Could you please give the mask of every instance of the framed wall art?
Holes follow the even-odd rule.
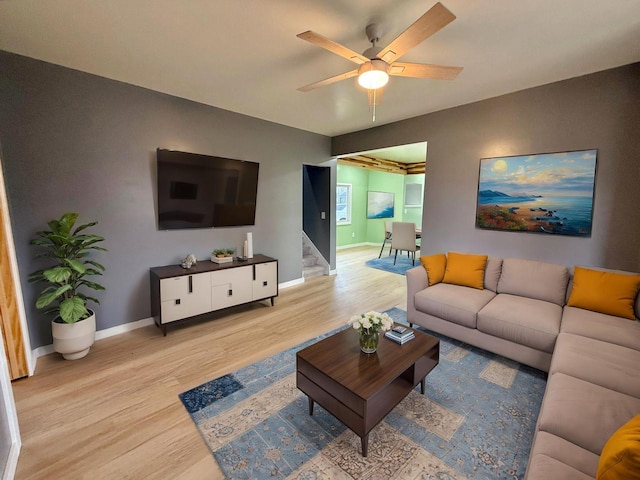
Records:
[[[367,191],[367,219],[371,219],[390,218],[394,217],[394,193],[385,192]]]
[[[597,149],[577,151],[504,157],[486,158],[480,160],[476,216],[476,227],[484,229],[531,232],[590,237],[592,228],[592,219],[595,185]]]

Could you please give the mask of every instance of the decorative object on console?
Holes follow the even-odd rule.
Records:
[[[486,229],[535,232],[579,236],[591,236],[597,150],[578,151],[481,159],[478,185],[476,227]]]
[[[225,249],[216,249],[212,251],[211,261],[218,264],[232,262],[235,254],[235,250],[230,248]]]
[[[253,241],[252,232],[248,232],[246,236],[246,250],[245,257],[251,259],[249,258],[253,258]]]
[[[95,313],[87,308],[87,300],[99,304],[97,299],[88,295],[82,290],[86,288],[101,291],[106,289],[101,285],[86,278],[90,276],[102,275],[105,269],[103,265],[87,258],[91,251],[107,251],[96,244],[105,240],[102,236],[93,234],[79,233],[99,223],[93,222],[73,228],[78,217],[78,213],[66,213],[58,220],[53,220],[48,223],[50,230],[37,232],[38,238],[32,240],[31,244],[48,249],[36,255],[40,257],[49,258],[55,261],[55,265],[33,272],[29,277],[29,283],[47,283],[48,285],[41,293],[36,302],[37,309],[48,307],[44,312],[56,314],[52,322],[53,350],[62,354],[65,359],[72,360],[86,356],[94,342],[96,328]]]
[[[368,354],[376,352],[379,340],[379,331],[385,332],[389,330],[393,327],[393,321],[387,313],[383,313],[371,311],[360,315],[353,316],[348,323],[353,328],[359,332],[359,337],[360,347],[363,352]]]
[[[190,268],[197,263],[197,260],[194,254],[190,254],[182,260],[181,264],[182,268],[186,269]]]

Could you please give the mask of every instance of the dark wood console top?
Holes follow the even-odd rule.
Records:
[[[245,261],[239,261],[235,259],[231,262],[224,263],[220,264],[210,261],[210,259],[200,260],[193,266],[187,269],[183,268],[179,265],[171,265],[154,267],[150,269],[159,279],[170,278],[186,275],[190,275],[239,267],[276,261],[276,259],[264,255],[258,254],[252,258]]]

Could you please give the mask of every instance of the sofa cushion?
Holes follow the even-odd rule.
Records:
[[[528,471],[535,471],[534,466],[540,456],[544,456],[549,457],[586,475],[590,478],[594,478],[598,467],[599,456],[572,443],[562,438],[544,431],[541,431],[536,434],[533,446],[531,452],[531,459]],[[566,478],[557,474],[546,477],[546,478]],[[551,463],[542,460],[543,463]],[[545,478],[545,477],[535,477],[538,478]]]
[[[447,259],[444,253],[437,254],[426,256],[421,256],[420,261],[426,270],[428,277],[428,285],[431,286],[441,282],[444,276]]]
[[[501,275],[496,293],[504,293],[532,298],[554,303],[561,306],[565,305],[566,291],[569,278],[569,273],[566,267],[559,265],[513,258],[503,259]]]
[[[574,468],[547,455],[539,454],[532,457],[528,471],[527,470],[526,480],[593,480],[594,477],[585,474]]]
[[[599,455],[610,436],[623,424],[640,412],[640,399],[561,373],[554,373],[548,380],[537,428],[560,437],[580,447]]]
[[[495,293],[489,290],[481,290],[443,283],[440,283],[416,293],[414,300],[414,305],[417,310],[440,318],[461,325],[471,328],[476,328],[477,318],[477,312],[488,303],[491,299],[495,297]]]
[[[629,275],[589,269],[575,266],[571,293],[567,305],[625,318],[635,321],[634,305],[636,297],[640,288],[640,275]]]
[[[477,328],[482,332],[550,353],[552,353],[560,327],[562,308],[554,303],[506,294],[499,294],[478,313]]]
[[[640,321],[633,322],[620,318],[574,307],[565,306],[562,319],[561,330],[562,333],[570,333],[592,338],[634,349],[640,351]]]
[[[484,288],[488,289],[496,293],[498,282],[500,277],[502,265],[502,258],[496,257],[488,256],[485,270],[484,283]]]
[[[484,289],[484,279],[487,260],[487,255],[480,255],[449,252],[447,258],[446,267],[443,280],[444,283],[452,284],[479,289]]]
[[[559,372],[626,394],[640,398],[640,351],[635,350],[591,338],[566,333],[562,333],[558,336],[549,374]]]
[[[618,429],[606,443],[601,455],[596,477],[597,480],[640,480],[640,415],[638,415]]]

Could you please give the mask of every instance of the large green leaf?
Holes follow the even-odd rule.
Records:
[[[42,274],[49,282],[54,283],[60,284],[64,283],[68,281],[72,274],[71,269],[67,267],[58,266],[53,268],[45,270]]]
[[[66,299],[60,303],[60,316],[64,322],[69,323],[75,323],[89,313],[85,306],[83,299],[78,297],[72,297],[67,299]]]
[[[74,259],[69,259],[69,258],[64,260],[64,262],[72,268],[72,269],[81,274],[85,273],[85,268],[82,262],[79,261]]]
[[[36,308],[40,309],[45,307],[50,304],[54,301],[60,296],[67,291],[72,289],[72,285],[65,285],[53,291],[49,291],[50,287],[44,290],[42,294],[38,298],[36,302]]]
[[[78,227],[74,230],[73,235],[76,235],[81,231],[87,228],[94,226],[99,223],[96,221],[85,224]]]
[[[97,291],[101,291],[105,290],[105,287],[97,283],[86,280],[82,280],[78,282],[78,285],[84,285],[88,287]]]

